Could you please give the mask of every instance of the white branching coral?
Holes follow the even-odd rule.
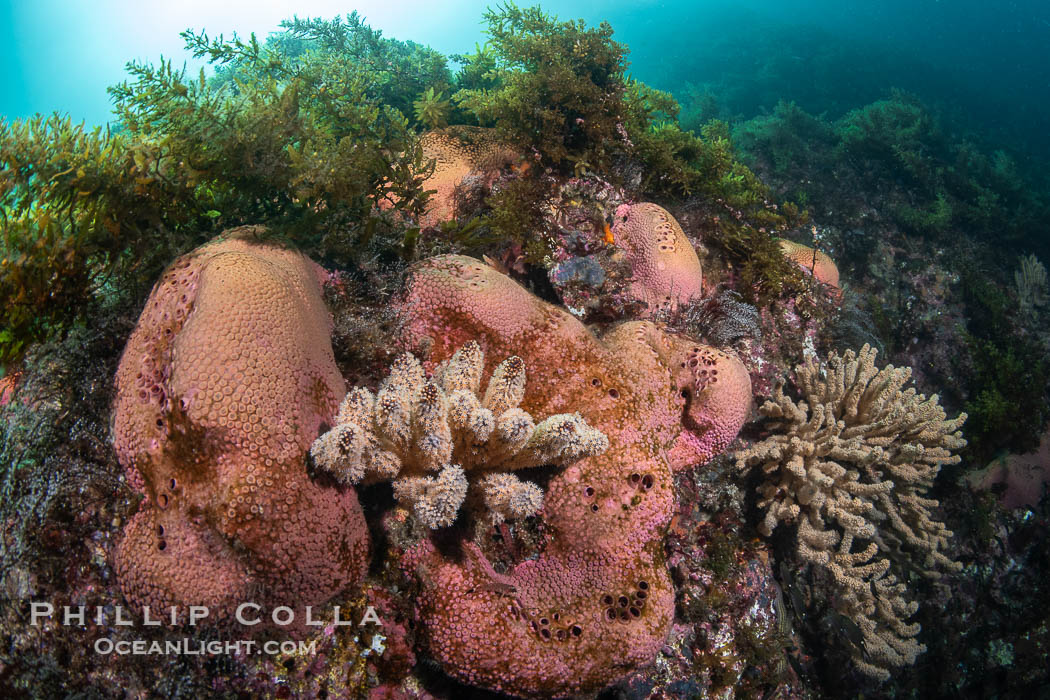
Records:
[[[403,505],[411,506],[419,521],[432,529],[452,524],[472,485],[494,522],[536,514],[543,506],[543,491],[538,485],[519,479],[512,471],[543,465],[563,465],[604,452],[608,446],[606,435],[588,425],[579,414],[556,414],[536,424],[530,415],[518,407],[525,394],[526,364],[517,356],[509,357],[494,369],[485,390],[480,391],[485,357],[477,342],[469,342],[436,369],[429,381],[419,361],[409,353],[398,357],[377,394],[359,386],[348,393],[341,406],[335,427],[317,439],[310,450],[316,464],[349,484],[393,479],[394,495]]]
[[[864,646],[853,655],[858,668],[874,678],[887,679],[891,668],[912,664],[925,647],[916,641],[920,626],[905,621],[916,612],[917,604],[906,597],[906,585],[889,572],[894,563],[912,561],[923,575],[938,579],[940,570],[958,570],[958,565],[944,554],[951,532],[930,514],[939,502],[925,497],[942,465],[960,461],[953,451],[965,446],[960,429],[967,415],[948,420],[936,394],[928,398],[905,386],[911,376],[911,368],[875,368],[876,351],[866,345],[858,353],[830,354],[825,366],[813,360],[795,368],[801,401],[786,397],[781,386],[760,410],[765,417],[773,419],[771,436],[736,454],[740,470],[760,466],[766,477],[759,487],[759,505],[766,513],[759,529],[768,536],[778,524],[798,522],[797,547],[802,560],[826,569],[840,590],[835,607],[860,627]]]

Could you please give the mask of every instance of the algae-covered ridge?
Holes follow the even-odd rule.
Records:
[[[785,221],[765,208],[766,190],[732,154],[726,129],[712,124],[702,137],[677,127],[675,99],[627,78],[626,47],[612,40],[612,27],[586,28],[582,23],[558,21],[537,9],[507,5],[484,15],[489,42],[475,54],[449,59],[419,44],[390,39],[369,28],[356,13],[330,21],[295,19],[266,41],[218,38],[188,31],[183,34],[188,51],[211,62],[213,74],[188,75],[171,64],[129,63],[129,80],[110,89],[117,119],[113,128],[91,130],[58,116],[2,122],[4,236],[0,288],[5,299],[0,355],[6,364],[17,359],[29,344],[71,327],[100,296],[129,293],[139,297],[169,261],[225,228],[263,223],[314,257],[345,267],[366,256],[388,261],[413,256],[412,233],[390,218],[393,212],[417,213],[427,197],[420,183],[427,167],[418,144],[420,131],[450,124],[492,125],[512,144],[538,157],[537,172],[599,171],[616,180],[625,169],[610,167],[615,159],[640,162],[645,177],[633,186],[634,196],[681,198],[695,193],[715,197],[771,226]],[[495,195],[486,219],[497,235],[527,240],[547,191],[533,184],[519,183]],[[746,260],[749,234],[733,231],[734,253]],[[378,203],[393,201],[392,210],[377,211]]]

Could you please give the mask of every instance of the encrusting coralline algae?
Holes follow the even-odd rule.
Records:
[[[357,386],[335,407],[344,385],[332,371],[328,315],[318,306],[321,271],[304,258],[240,232],[189,255],[161,281],[125,354],[117,413],[118,452],[148,503],[131,523],[115,562],[128,599],[156,605],[206,603],[223,609],[250,590],[278,602],[309,606],[362,579],[368,536],[352,486],[391,481],[394,496],[428,530],[450,528],[466,506],[492,523],[540,516],[548,533],[541,553],[498,572],[474,542],[464,542],[462,558],[451,558],[426,536],[407,547],[400,564],[423,587],[416,604],[428,650],[449,674],[474,685],[534,697],[595,691],[652,660],[671,628],[674,593],[660,544],[672,512],[672,471],[705,463],[725,449],[747,419],[752,401],[750,376],[740,360],[651,321],[628,321],[598,334],[564,310],[540,300],[490,265],[464,256],[438,256],[415,265],[398,306],[400,355],[376,392]],[[827,566],[847,592],[840,605],[867,636],[857,667],[881,678],[886,667],[913,662],[923,647],[914,640],[919,628],[904,622],[915,610],[873,546],[900,538],[906,548],[932,541],[926,556],[949,562],[939,552],[950,532],[937,530],[918,491],[899,496],[896,509],[860,505],[858,488],[879,503],[890,481],[854,488],[844,507],[808,486],[763,485],[764,504],[779,520],[826,502],[828,517],[846,527],[866,513],[872,520],[830,540],[812,517],[799,519],[803,559]],[[629,291],[661,319],[700,297],[702,273],[692,246],[670,214],[653,204],[620,205],[610,237],[626,247],[638,283]],[[885,396],[908,379],[899,371],[880,380],[871,401],[860,400],[874,372],[866,349],[857,368],[845,358],[850,411],[890,410]],[[876,423],[879,455],[907,430],[892,421],[930,412],[922,405]],[[195,352],[226,358],[212,373],[204,363],[190,376],[181,364]],[[278,376],[264,370],[259,347],[295,362]],[[559,466],[544,488],[516,474],[524,468]],[[336,477],[338,486],[308,478],[303,459],[308,449],[316,466]],[[344,538],[347,561],[321,560],[336,535]],[[737,456],[743,465],[769,452],[774,436]],[[187,438],[212,447],[202,453],[180,446]],[[862,552],[850,552],[855,536],[873,542]],[[273,311],[286,301],[314,311]],[[785,506],[780,494],[797,492],[798,506]],[[875,456],[841,452],[870,467]],[[951,461],[931,447],[921,459]],[[293,546],[281,559],[269,555],[274,546]],[[282,396],[306,400],[300,413]],[[927,488],[936,470],[912,481]],[[309,321],[310,333],[290,330]],[[297,495],[272,499],[294,486]],[[208,313],[231,305],[236,313]]]
[[[115,449],[131,484],[144,498],[115,553],[114,564],[124,595],[135,605],[161,610],[199,605],[209,607],[212,621],[227,620],[241,602],[252,601],[268,605],[319,605],[363,575],[368,550],[367,529],[354,491],[320,485],[307,476],[303,459],[321,425],[332,420],[345,387],[330,350],[331,319],[321,298],[321,268],[300,253],[258,240],[259,230],[245,226],[178,259],[155,286],[125,350],[118,370],[114,423]]]

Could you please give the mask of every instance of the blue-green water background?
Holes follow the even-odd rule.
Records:
[[[560,1],[541,4],[562,19],[582,18],[592,25],[606,19],[616,31],[615,38],[630,45],[633,76],[679,94],[690,85],[718,94],[723,115],[746,119],[771,108],[779,98],[795,100],[805,110],[832,118],[887,94],[891,87],[901,87],[950,110],[986,134],[990,143],[1012,148],[1023,158],[1050,159],[1050,4],[1044,1],[914,0],[784,2],[761,1],[741,2]],[[122,80],[125,60],[157,60],[162,55],[198,66],[182,49],[178,32],[187,28],[264,36],[292,15],[330,17],[357,9],[373,27],[392,37],[427,44],[446,54],[470,51],[482,37],[480,20],[487,3],[462,0],[444,3],[400,2],[337,3],[329,0],[280,3],[153,2],[60,0],[0,1],[0,113],[6,120],[57,110],[94,125],[110,118],[106,87]]]

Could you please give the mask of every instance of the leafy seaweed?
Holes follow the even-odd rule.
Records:
[[[383,201],[389,210],[419,211],[425,201],[420,182],[429,173],[407,115],[424,91],[448,89],[450,77],[443,57],[427,48],[383,38],[352,14],[344,20],[293,20],[267,42],[183,32],[188,50],[216,65],[216,77],[192,76],[168,62],[127,64],[130,79],[110,89],[119,123],[111,130],[88,130],[58,116],[0,123],[0,201],[4,225],[0,251],[0,291],[6,301],[0,312],[0,363],[10,364],[32,343],[65,330],[103,295],[128,293],[138,298],[170,260],[224,228],[260,222],[314,255],[348,267],[362,254],[402,255],[401,235],[375,236],[376,231],[391,229],[390,215],[376,208]]]

